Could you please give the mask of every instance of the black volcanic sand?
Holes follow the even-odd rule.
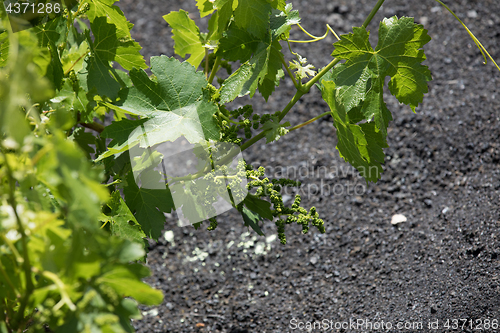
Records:
[[[484,65],[482,56],[460,24],[434,1],[391,0],[386,2],[369,27],[374,30],[384,16],[411,16],[425,25],[433,39],[425,48],[433,79],[423,103],[415,113],[388,95],[386,101],[395,118],[389,129],[387,156],[382,179],[378,183],[366,185],[339,156],[335,148],[337,140],[331,118],[325,118],[308,127],[293,132],[274,144],[266,145],[261,141],[243,153],[247,161],[271,168],[286,167],[292,177],[302,182],[303,206],[316,206],[326,225],[326,234],[313,229],[305,236],[297,225],[287,226],[287,246],[279,244],[274,223],[268,222],[263,228],[266,238],[247,231],[241,217],[231,211],[219,217],[219,227],[214,231],[177,226],[173,217],[167,220],[165,231],[173,232],[173,243],[162,237],[159,243],[151,243],[148,263],[153,275],[146,281],[164,292],[165,300],[159,307],[142,308],[144,319],[133,322],[138,332],[299,332],[298,325],[324,321],[335,332],[365,332],[381,330],[396,332],[449,332],[457,323],[461,332],[474,332],[500,324],[500,115],[500,74],[491,63]],[[161,18],[171,10],[186,9],[196,18],[195,1],[122,0],[119,5],[134,25],[132,34],[142,46],[146,58],[161,54],[174,55],[169,25]],[[327,22],[339,33],[349,32],[352,26],[360,26],[376,0],[355,1],[293,0],[294,8],[299,9],[304,27],[315,35],[323,35]],[[500,2],[496,0],[473,1],[457,0],[451,5],[496,60],[500,61]],[[293,108],[288,117],[293,126],[329,110],[316,88]],[[319,68],[329,63],[334,40],[331,35],[316,44],[293,44],[296,50]],[[294,93],[290,80],[285,80],[267,104],[259,95],[252,102],[257,112],[271,112],[282,109]],[[395,225],[390,224],[394,214],[403,214],[408,221]],[[350,320],[358,320],[366,326],[336,328]],[[295,27],[290,34],[294,40],[308,38]],[[408,329],[396,329],[397,323],[406,324]],[[247,101],[239,100],[233,106],[243,105]]]

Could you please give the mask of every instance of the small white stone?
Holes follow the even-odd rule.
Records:
[[[392,216],[391,223],[392,225],[396,225],[400,223],[408,221],[407,220],[407,219],[404,215],[400,214],[396,214]]]
[[[267,236],[266,239],[266,243],[271,243],[275,241],[277,237],[274,233],[273,235]]]
[[[467,12],[467,16],[470,18],[477,18],[478,14],[475,10],[471,10]]]
[[[143,311],[142,314],[144,316],[153,316],[153,317],[158,315],[159,312],[157,308],[154,308],[148,311]]]
[[[170,230],[165,232],[164,235],[165,240],[173,247],[175,247],[174,234],[174,232]]]

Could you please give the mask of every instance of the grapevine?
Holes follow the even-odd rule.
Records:
[[[367,28],[385,0],[379,0],[361,26],[339,36],[328,24],[324,36],[311,35],[301,23],[299,12],[284,0],[198,0],[199,16],[207,21],[208,31],[202,32],[187,12],[181,9],[162,16],[171,28],[176,54],[186,60],[163,56],[152,57],[148,66],[130,32],[132,27],[116,4],[108,0],[83,0],[41,3],[47,10],[33,19],[21,16],[36,6],[12,0],[0,7],[0,248],[0,332],[46,331],[79,332],[133,332],[130,320],[141,318],[137,304],[160,304],[163,294],[141,281],[150,271],[140,263],[146,260],[149,239],[159,240],[167,214],[177,213],[197,229],[204,223],[209,232],[217,228],[221,202],[241,215],[242,224],[262,236],[265,223],[274,223],[281,243],[286,245],[286,226],[296,222],[306,235],[312,226],[324,234],[326,224],[315,207],[304,207],[299,194],[288,205],[282,196],[284,188],[301,186],[294,179],[266,177],[265,167],[252,167],[241,153],[264,138],[267,145],[323,117],[332,116],[338,141],[337,149],[341,157],[368,181],[375,182],[381,177],[391,113],[383,99],[386,91],[414,110],[422,103],[432,76],[425,62],[424,45],[431,40],[425,28],[410,17],[388,17],[379,22],[379,44],[371,46]],[[287,75],[293,83],[296,93],[280,110],[259,114],[249,105],[233,108],[230,102],[259,93],[267,101]],[[294,127],[285,119],[297,102],[312,89],[319,89],[330,110]],[[329,64],[313,64],[294,50],[294,43],[324,42],[330,32],[336,37]],[[166,167],[177,154],[193,154],[193,170],[177,176]],[[443,1],[435,0],[453,14],[469,34],[485,58],[500,68],[476,37]],[[290,31],[296,25],[310,40],[290,40]],[[167,144],[182,142],[188,147],[182,151],[166,150]],[[286,63],[286,51],[294,60]]]

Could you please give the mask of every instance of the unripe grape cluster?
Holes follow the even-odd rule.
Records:
[[[264,115],[255,114],[252,105],[247,105],[231,111],[227,110],[223,104],[219,108],[219,114],[215,114],[214,117],[218,122],[219,126],[221,129],[221,136],[220,140],[224,142],[229,142],[241,145],[243,138],[237,136],[242,132],[247,140],[252,137],[252,129],[255,130],[261,129],[263,125],[270,121],[272,119],[277,119],[281,111],[278,111],[273,114],[262,114]]]
[[[285,206],[281,193],[283,187],[299,187],[300,183],[287,178],[273,179],[265,178],[265,167],[255,169],[241,160],[238,165],[238,171],[232,170],[226,174],[232,176],[227,178],[227,190],[231,195],[231,204],[241,212],[244,204],[243,200],[246,194],[240,186],[243,180],[247,180],[247,189],[252,192],[254,197],[266,200],[271,203],[271,212],[278,230],[278,235],[281,243],[286,245],[285,224],[297,223],[302,226],[302,231],[305,235],[309,230],[311,224],[317,228],[321,233],[325,232],[324,223],[313,206],[309,211],[300,206],[301,199],[300,195],[296,195],[294,202],[290,207]],[[243,138],[239,136],[243,132],[246,139],[252,138],[252,129],[257,130],[270,121],[279,122],[280,111],[273,114],[255,114],[251,105],[247,105],[231,111],[226,109],[224,105],[219,105],[219,112],[213,115],[221,129],[221,141],[241,145]],[[215,201],[213,194],[215,189],[210,186],[200,186],[199,189],[205,193],[203,206],[209,208]],[[218,177],[212,172],[204,176],[205,181],[211,182]],[[216,218],[211,218],[208,230],[214,230],[217,226]],[[200,223],[194,226],[199,227]],[[235,206],[235,202],[240,203]]]
[[[256,188],[255,196],[262,198],[265,197],[269,198],[274,208],[272,211],[274,217],[278,218],[275,224],[277,227],[279,240],[282,244],[286,244],[285,228],[285,224],[290,224],[295,222],[302,226],[302,231],[305,235],[309,230],[310,223],[316,227],[321,233],[325,233],[324,221],[320,219],[315,207],[311,207],[309,212],[304,208],[300,206],[301,200],[301,196],[297,194],[291,207],[286,207],[283,202],[281,191],[283,187],[293,186],[294,187],[300,186],[300,183],[289,179],[282,178],[269,180],[265,175],[265,168],[261,166],[256,170],[247,170],[247,178],[252,179],[247,186],[249,190]]]

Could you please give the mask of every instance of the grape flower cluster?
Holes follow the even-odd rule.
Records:
[[[325,233],[324,221],[320,219],[315,207],[311,207],[309,212],[304,208],[300,206],[301,200],[301,196],[297,194],[291,207],[285,207],[281,193],[282,188],[291,186],[294,187],[300,186],[300,183],[287,178],[273,179],[269,180],[265,175],[265,168],[261,166],[256,171],[248,167],[247,174],[249,181],[247,186],[249,190],[255,189],[255,196],[262,198],[268,198],[272,204],[274,209],[272,211],[273,217],[277,218],[275,224],[278,229],[278,236],[282,244],[286,244],[285,227],[286,224],[296,223],[302,226],[302,230],[303,234],[308,233],[310,224],[316,227],[321,233]]]

